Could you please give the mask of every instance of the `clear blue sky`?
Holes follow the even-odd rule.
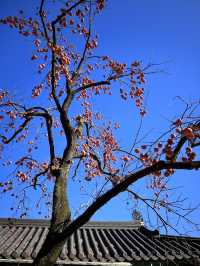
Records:
[[[164,63],[158,67],[164,72],[149,75],[147,86],[147,104],[148,116],[144,123],[144,133],[152,130],[152,138],[156,136],[168,127],[170,120],[177,115],[183,106],[176,100],[175,96],[181,96],[188,100],[193,100],[199,98],[200,70],[200,37],[199,32],[200,18],[199,14],[200,6],[200,1],[196,0],[171,0],[167,1],[157,0],[152,1],[146,0],[110,0],[105,11],[96,19],[96,30],[99,34],[100,46],[98,51],[123,62],[130,62],[134,59],[142,60],[146,64],[150,62],[157,63]],[[0,26],[0,56],[1,60],[0,69],[1,76],[0,83],[0,88],[7,88],[27,99],[29,96],[27,90],[31,91],[35,83],[36,75],[36,71],[33,65],[30,65],[31,48],[30,41],[19,36],[16,32],[5,27]],[[120,133],[120,139],[128,146],[128,140],[132,138],[136,123],[134,109],[126,103],[121,103],[120,110],[115,101],[105,98],[104,101],[103,110],[108,118],[122,121],[122,127]],[[131,220],[131,215],[124,203],[126,196],[121,196],[110,203],[98,212],[93,218],[97,220]],[[192,203],[200,202],[198,183],[198,178],[199,174],[195,172],[188,173],[183,171],[175,175],[172,181],[172,185],[177,186],[183,186],[183,194],[190,198]],[[32,13],[35,0],[23,1],[8,0],[1,3],[0,16],[15,15],[19,9],[24,9],[27,14]],[[0,203],[1,217],[13,216],[7,205],[9,199],[3,199]],[[200,215],[198,211],[194,216],[195,221],[198,222]],[[137,185],[137,191],[141,193],[144,187]],[[102,104],[97,101],[97,108],[102,109]],[[73,191],[72,200],[74,204],[74,189]],[[37,215],[34,211],[30,218]]]

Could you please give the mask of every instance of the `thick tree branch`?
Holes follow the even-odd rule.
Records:
[[[73,138],[74,140],[73,136],[73,132],[72,132],[68,134],[67,135],[67,140],[68,138],[67,144],[64,150],[63,155],[62,163],[65,163],[73,157],[73,145],[74,143]]]
[[[116,75],[108,77],[107,80],[100,81],[88,84],[80,87],[74,90],[73,93],[76,94],[86,89],[93,87],[104,85],[108,85],[112,84],[110,82],[117,79],[115,78],[119,78],[118,79],[125,77],[130,76],[130,73],[126,73],[126,74],[117,75],[116,77]]]
[[[158,162],[151,166],[145,168],[136,172],[137,173],[130,174],[126,176],[125,177],[122,182],[118,184],[98,198],[97,198],[95,202],[90,205],[86,210],[86,211],[70,224],[66,227],[66,229],[61,233],[63,234],[58,234],[57,239],[56,237],[55,241],[58,242],[62,241],[68,237],[76,230],[81,226],[87,222],[89,221],[93,214],[110,200],[116,196],[120,193],[124,191],[132,184],[144,177],[154,173],[156,171],[158,171],[168,169],[187,169],[185,170],[199,169],[200,167],[200,161],[186,162],[174,162],[158,161]]]
[[[49,38],[45,23],[44,18],[44,13],[43,9],[44,3],[45,0],[41,0],[41,5],[40,6],[39,13],[41,20],[44,32],[44,35],[47,41],[48,44],[49,42]]]
[[[67,113],[73,99],[74,95],[74,93],[69,89],[68,89],[66,98],[65,99],[62,106],[63,111]]]
[[[51,90],[53,98],[56,104],[57,108],[60,113],[62,113],[62,109],[58,98],[56,94],[56,83],[55,72],[56,62],[56,58],[54,49],[52,49],[52,53],[51,66]],[[52,48],[56,47],[56,31],[55,26],[52,22],[51,26],[52,24],[53,36],[53,46]]]
[[[176,161],[177,157],[179,154],[183,146],[187,140],[187,138],[185,137],[181,137],[181,138],[175,148],[173,154],[172,158],[170,158],[170,160],[175,161]]]
[[[52,131],[52,118],[50,114],[48,113],[46,109],[40,107],[36,107],[28,110],[25,115],[28,117],[43,117],[45,119],[47,131],[48,139],[50,154],[51,162],[51,164],[52,166],[55,159],[55,154],[54,141]],[[31,111],[34,109],[41,109],[45,111],[46,112],[37,112]]]
[[[86,54],[88,48],[88,44],[90,39],[91,33],[91,6],[90,6],[89,23],[89,30],[88,35],[86,40],[85,45],[82,56],[77,67],[72,76],[72,80],[74,81],[78,76],[82,65],[84,62]],[[74,94],[70,87],[68,80],[66,78],[66,83],[67,95],[63,103],[63,106],[62,106],[64,110],[65,111],[67,112],[70,105],[73,99]],[[71,7],[72,9],[76,7]],[[79,4],[81,3],[77,3],[77,5]]]
[[[54,21],[51,23],[53,32],[52,41],[52,46],[53,44],[52,51],[51,69],[51,89],[52,95],[58,110],[61,114],[62,110],[58,97],[57,98],[55,89],[56,87],[55,70],[55,65],[56,61],[54,49],[53,49],[56,45],[56,34],[55,25]],[[39,13],[41,19],[44,32],[44,34],[48,44],[51,42],[48,35],[44,19],[44,12],[43,8],[44,4],[44,0],[41,0],[41,3]]]
[[[52,126],[52,120],[48,117],[46,117],[45,120],[46,120],[46,124],[48,137],[49,149],[50,149],[51,165],[52,165],[55,158],[54,142],[51,128]]]
[[[27,126],[31,119],[32,118],[27,118],[14,133],[8,140],[5,136],[0,135],[0,136],[5,144],[9,144],[12,140],[14,140],[17,135],[23,131],[26,126]]]
[[[72,128],[66,112],[70,105],[73,97],[74,96],[70,93],[69,92],[70,88],[68,88],[68,94],[62,106],[61,106],[58,98],[56,94],[56,86],[55,73],[55,69],[56,59],[54,49],[52,49],[52,60],[51,65],[52,63],[51,74],[51,81],[52,95],[55,102],[58,110],[60,114],[60,119],[64,130],[67,143],[67,145],[65,149],[64,150],[62,162],[64,162],[68,159],[70,151],[73,145],[73,130]],[[51,24],[53,32],[53,47],[56,47],[56,24],[69,12],[73,9],[80,4],[86,0],[81,0],[83,1],[79,1],[70,8],[65,11],[53,21],[52,22]]]
[[[73,96],[70,92],[70,90],[68,86],[68,89],[67,94],[68,94],[65,100],[64,101],[62,108],[61,107],[58,99],[55,92],[55,54],[53,50],[52,51],[52,83],[51,81],[52,87],[52,94],[57,106],[60,113],[63,111],[61,110],[66,110],[69,106],[72,100]],[[69,8],[63,11],[56,19],[52,21],[51,26],[52,24],[53,36],[53,45],[55,48],[56,44],[56,24],[71,11],[81,4],[85,2],[85,0],[82,0],[78,1],[73,5]],[[78,70],[74,72],[77,73],[82,64],[82,62],[84,59],[85,55],[84,55],[81,60],[77,69]],[[85,47],[84,54],[85,54],[87,49],[86,49],[87,44]],[[88,43],[89,39],[89,37],[88,36],[86,43]],[[69,84],[67,85],[69,86]],[[90,37],[90,34],[89,35]]]
[[[89,19],[89,29],[87,37],[84,48],[82,56],[76,69],[72,77],[73,82],[78,76],[79,74],[79,72],[85,60],[85,57],[88,49],[88,45],[90,40],[91,34],[91,21],[92,23],[91,16],[91,5],[90,3]]]
[[[192,149],[193,148],[199,146],[200,146],[200,142],[196,142],[195,144],[195,142],[191,144]]]
[[[74,94],[76,94],[82,91],[92,87],[95,87],[103,85],[110,85],[110,81],[108,80],[103,80],[105,81],[101,81],[85,85],[80,87],[75,90],[74,89]]]

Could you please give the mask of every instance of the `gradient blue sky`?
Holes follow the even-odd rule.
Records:
[[[200,6],[200,1],[196,0],[171,0],[167,1],[157,0],[152,1],[146,0],[110,0],[105,11],[96,19],[96,30],[100,36],[100,43],[99,52],[106,54],[122,62],[130,62],[134,59],[141,60],[146,64],[150,62],[155,63],[163,63],[157,68],[164,72],[153,74],[148,76],[147,88],[147,101],[148,117],[144,123],[144,132],[152,131],[152,139],[168,127],[169,121],[177,115],[183,107],[181,103],[175,97],[180,96],[187,100],[193,100],[199,98],[200,68],[200,37],[199,32],[200,18],[199,14]],[[16,32],[1,25],[0,30],[0,56],[1,60],[0,69],[1,76],[0,83],[0,88],[8,88],[15,93],[19,93],[22,97],[28,99],[28,95],[27,91],[32,89],[35,84],[35,68],[30,65],[31,46],[29,40],[18,36]],[[127,105],[127,103],[122,103],[120,107],[109,99],[104,98],[103,109],[108,119],[118,120],[122,121],[122,127],[120,133],[120,137],[127,145],[133,134],[135,120],[132,107]],[[190,198],[192,203],[200,202],[198,180],[199,173],[182,171],[176,174],[172,181],[172,185],[177,186],[183,186],[184,195]],[[98,220],[131,220],[131,215],[124,203],[126,197],[122,196],[113,200],[98,212],[93,219]],[[18,10],[24,9],[27,14],[33,12],[33,7],[37,1],[8,0],[0,2],[0,17],[16,14]],[[12,215],[8,208],[8,199],[3,199],[0,203],[0,216],[6,217]],[[200,219],[200,215],[197,211],[194,218],[197,223]],[[144,188],[138,184],[137,191],[141,193]],[[97,108],[102,109],[102,102],[97,102]],[[75,201],[73,194],[79,192],[73,189],[72,201]],[[37,217],[36,212],[33,212],[31,217]]]

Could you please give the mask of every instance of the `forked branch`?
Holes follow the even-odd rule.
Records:
[[[28,124],[30,122],[31,118],[29,118],[25,119],[25,120],[13,134],[10,138],[7,139],[5,136],[0,135],[0,136],[2,139],[3,143],[8,144],[18,136],[18,134],[22,132]]]
[[[52,118],[50,114],[48,113],[46,109],[42,108],[38,108],[44,110],[44,112],[37,112],[33,111],[32,112],[33,108],[28,111],[25,115],[30,118],[35,117],[41,117],[45,119],[47,131],[49,147],[50,152],[51,164],[52,165],[55,159],[55,154],[54,141],[52,131]]]
[[[48,166],[45,170],[41,171],[34,176],[33,179],[33,186],[35,190],[38,184],[38,177],[45,175],[49,170],[51,168]]]

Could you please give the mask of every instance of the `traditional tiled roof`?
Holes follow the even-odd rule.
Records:
[[[167,236],[160,236],[157,230],[151,231],[142,226],[141,223],[129,222],[89,222],[74,233],[67,241],[57,261],[58,264],[79,265],[111,265],[111,263],[123,265],[144,265],[143,263],[148,262],[146,265],[151,265],[150,262],[165,262],[167,266],[171,262],[177,263],[184,262],[188,265],[200,265],[200,238]],[[31,263],[39,251],[48,232],[49,222],[44,220],[26,220],[0,219],[0,263]]]

